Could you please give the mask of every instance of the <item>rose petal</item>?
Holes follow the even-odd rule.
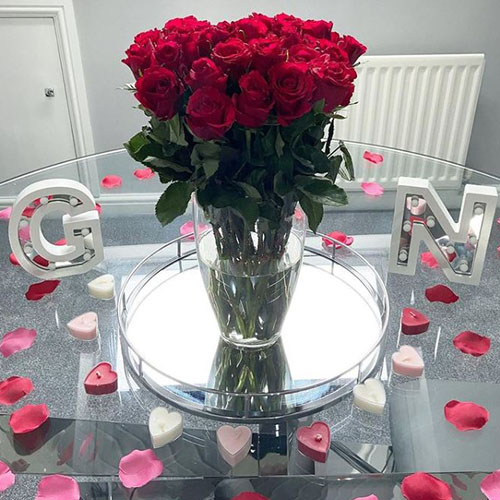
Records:
[[[32,301],[36,301],[42,299],[46,295],[53,293],[58,286],[61,280],[47,280],[30,285],[25,295],[26,299]]]
[[[140,180],[145,180],[155,176],[155,174],[153,170],[147,167],[143,169],[136,169],[133,174],[136,178]]]
[[[383,155],[371,152],[366,150],[363,154],[363,158],[368,161],[368,162],[376,165],[381,163],[385,160],[384,159]]]
[[[24,241],[25,242],[30,240],[31,238],[30,231],[30,227],[29,225],[19,229],[18,233],[20,240]]]
[[[451,489],[448,484],[430,474],[422,472],[418,472],[404,478],[401,485],[401,491],[405,499],[410,500],[452,500],[452,494]]]
[[[120,187],[122,184],[122,180],[120,176],[116,175],[108,175],[101,179],[101,186],[106,189],[111,189]]]
[[[488,475],[481,481],[480,486],[482,493],[486,496],[488,500],[500,500],[500,470],[497,470]]]
[[[372,495],[367,496],[363,497],[358,497],[352,500],[379,500],[377,496],[372,494]]]
[[[119,478],[123,485],[128,488],[137,487],[141,487],[159,476],[163,470],[163,465],[150,448],[146,450],[135,450],[121,459],[119,465]]]
[[[456,348],[465,354],[469,354],[475,357],[479,357],[485,354],[489,351],[491,345],[491,341],[488,337],[480,335],[474,332],[470,331],[464,331],[459,334],[453,339],[453,343]]]
[[[381,196],[384,192],[384,188],[379,184],[375,182],[362,182],[361,185],[361,189],[369,196],[377,197]]]
[[[19,266],[20,264],[17,258],[14,254],[15,253],[10,253],[9,258],[10,263],[16,266]]]
[[[49,261],[43,257],[39,255],[36,255],[33,259],[33,261],[43,267],[48,267],[49,263]]]
[[[189,234],[194,232],[194,222],[192,221],[187,221],[187,222],[183,224],[180,228],[180,234],[183,236],[189,235]],[[199,224],[198,227],[198,232],[200,233],[209,229],[209,226],[204,224]],[[186,239],[194,241],[194,234],[189,237]]]
[[[17,352],[30,348],[34,343],[36,336],[36,330],[23,328],[22,327],[5,334],[0,344],[0,352],[4,357],[8,357]]]
[[[98,203],[96,203],[95,206],[95,208],[100,215],[102,212],[102,208],[100,204]]]
[[[15,481],[15,476],[12,472],[8,465],[1,461],[0,462],[0,492],[2,492],[14,485]]]
[[[420,257],[421,257],[421,263],[426,266],[433,269],[439,267],[439,264],[437,260],[432,253],[432,252],[428,251],[430,252],[423,252]]]
[[[9,220],[11,215],[12,207],[7,207],[7,208],[0,210],[0,220]]]
[[[35,209],[35,207],[29,206],[28,206],[23,210],[22,215],[24,217],[25,217],[29,218],[33,216]]]
[[[444,406],[444,413],[446,420],[456,427],[460,431],[480,430],[481,428],[485,426],[489,419],[489,413],[487,409],[472,402],[462,402],[455,400],[451,400]]]
[[[234,496],[232,500],[269,500],[268,498],[264,496],[254,492],[244,492],[239,494],[239,495],[235,497]]]
[[[354,238],[350,236],[346,236],[346,234],[340,231],[333,231],[327,234],[328,237],[336,240],[339,242],[349,246],[354,242]],[[324,246],[330,247],[334,244],[327,238],[323,237],[322,239]],[[337,244],[334,246],[338,249],[342,248],[342,245]]]
[[[60,239],[55,242],[54,241],[54,245],[59,246],[63,246],[67,244],[67,242],[65,238],[62,238]]]
[[[70,477],[57,474],[45,477],[41,480],[38,486],[38,491],[35,500],[80,500],[80,489],[76,480]]]
[[[428,301],[433,302],[441,302],[447,304],[453,303],[459,300],[459,297],[448,287],[446,285],[438,284],[425,290],[425,295]]]
[[[44,403],[39,405],[27,405],[12,413],[9,419],[9,424],[14,434],[23,434],[31,432],[41,426],[49,417],[50,413],[48,407]]]
[[[298,208],[296,208],[294,212],[294,218],[299,221],[303,220],[304,219],[304,215],[303,211]]]
[[[5,380],[0,381],[0,404],[7,405],[13,405],[25,396],[32,392],[34,387],[31,379],[17,376],[12,376]]]

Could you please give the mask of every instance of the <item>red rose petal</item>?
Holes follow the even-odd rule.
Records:
[[[120,480],[125,487],[130,488],[141,487],[158,477],[163,472],[163,465],[150,448],[146,450],[135,450],[121,459],[119,465],[119,476]]]
[[[80,489],[76,480],[70,477],[62,475],[53,475],[42,478],[38,486],[38,491],[35,500],[80,500]]]
[[[122,184],[122,180],[120,176],[116,175],[108,175],[101,179],[101,186],[106,189],[111,189],[120,187]]]
[[[8,207],[1,210],[0,211],[0,220],[9,220],[11,215],[12,207]]]
[[[487,337],[483,336],[471,331],[464,331],[459,334],[453,339],[453,343],[456,348],[465,354],[469,354],[475,357],[479,357],[484,355],[489,351],[491,344],[491,340]]]
[[[354,237],[348,236],[344,233],[340,231],[333,231],[327,234],[328,237],[336,240],[339,242],[349,246],[354,242]],[[334,244],[327,238],[323,237],[322,239],[323,243],[326,247],[330,247]],[[342,245],[337,244],[334,246],[338,249],[342,248]]]
[[[17,258],[14,254],[15,253],[10,253],[9,257],[9,261],[10,261],[12,265],[19,266],[20,264]]]
[[[423,252],[420,257],[421,257],[421,263],[426,266],[433,269],[439,267],[439,264],[435,257],[433,256],[432,252],[428,251],[430,252]]]
[[[237,496],[232,499],[233,500],[269,500],[268,498],[264,496],[254,492],[243,492]]]
[[[15,481],[15,476],[12,472],[8,465],[1,461],[0,462],[0,492],[2,492],[14,485]]]
[[[5,334],[0,344],[0,352],[4,357],[8,357],[17,352],[30,348],[34,343],[36,336],[36,330],[23,328],[22,327]]]
[[[361,188],[368,196],[377,197],[381,196],[384,192],[384,188],[379,184],[375,182],[362,182],[361,184]]]
[[[96,203],[95,206],[95,208],[100,215],[102,212],[102,208],[100,204],[98,203]]]
[[[456,427],[460,431],[479,430],[486,425],[489,419],[489,413],[487,409],[472,402],[462,402],[455,400],[451,400],[444,406],[444,413],[446,420]]]
[[[431,302],[441,302],[447,304],[453,303],[459,300],[459,297],[448,287],[446,285],[438,284],[425,290],[425,295],[427,299]]]
[[[23,216],[28,218],[32,217],[33,214],[35,210],[35,207],[28,206],[23,210],[22,215]]]
[[[451,489],[448,484],[444,482],[432,475],[422,472],[418,472],[404,478],[401,485],[401,491],[405,499],[410,500],[452,500],[452,494]]]
[[[383,155],[375,153],[373,153],[369,151],[365,151],[363,154],[363,159],[367,160],[368,162],[376,165],[381,163],[385,160],[384,159]]]
[[[31,379],[23,377],[13,376],[5,380],[0,381],[0,404],[7,405],[13,405],[25,396],[32,392],[34,387]]]
[[[25,295],[26,299],[32,301],[36,301],[42,299],[46,295],[53,293],[58,286],[61,280],[47,280],[30,285]]]
[[[147,167],[143,169],[136,169],[133,174],[137,179],[141,180],[145,180],[154,177],[155,174],[153,170]]]
[[[49,261],[43,257],[39,255],[36,255],[33,260],[36,263],[43,267],[48,267],[49,263]]]
[[[482,493],[490,500],[500,500],[500,470],[497,470],[488,475],[481,481],[480,486]]]
[[[49,417],[50,413],[48,407],[44,403],[39,405],[27,405],[11,414],[9,420],[9,424],[14,434],[23,434],[28,433],[40,427]]]

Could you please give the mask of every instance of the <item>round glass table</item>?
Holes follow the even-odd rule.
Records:
[[[154,203],[164,188],[156,177],[140,180],[133,173],[139,166],[121,149],[45,168],[0,184],[0,210],[12,205],[21,191],[35,182],[50,179],[71,179],[85,184],[101,207],[100,221],[105,259],[83,274],[63,277],[55,292],[31,302],[24,297],[30,285],[40,281],[9,259],[8,216],[0,218],[1,336],[18,328],[36,329],[36,340],[30,348],[0,359],[1,381],[15,375],[32,379],[34,390],[12,406],[0,405],[0,459],[16,473],[16,485],[1,494],[1,499],[33,499],[41,476],[64,473],[79,480],[83,499],[231,499],[242,491],[256,491],[271,499],[350,499],[375,494],[381,499],[402,499],[400,484],[404,475],[421,470],[432,472],[450,485],[457,499],[483,499],[479,484],[486,474],[499,468],[497,454],[500,432],[500,381],[497,313],[500,278],[498,251],[500,235],[495,216],[492,228],[485,232],[487,211],[475,213],[476,205],[487,206],[474,186],[498,187],[500,180],[442,160],[379,146],[349,143],[357,180],[343,185],[349,195],[349,206],[327,209],[319,233],[341,232],[353,239],[349,246],[312,234],[307,236],[305,266],[282,338],[287,347],[292,386],[285,394],[279,394],[280,405],[264,419],[245,409],[235,416],[252,428],[252,444],[248,456],[232,468],[218,452],[216,430],[232,416],[218,407],[211,408],[207,377],[214,355],[216,333],[196,266],[194,244],[188,236],[180,237],[180,227],[191,218],[190,212],[163,229],[154,216]],[[117,476],[120,458],[136,449],[152,448],[147,421],[153,407],[180,405],[185,430],[178,440],[154,451],[165,466],[159,479],[136,491],[121,486]],[[475,200],[468,225],[477,232],[474,248],[485,242],[484,257],[452,242],[445,231],[429,231],[456,273],[466,277],[483,265],[478,284],[450,281],[427,246],[418,244],[415,275],[393,272],[395,264],[408,267],[413,255],[406,238],[419,224],[442,229],[444,211],[458,224],[468,196]],[[296,428],[320,420],[329,424],[332,437],[327,463],[314,462],[297,451]],[[460,432],[444,418],[444,407],[451,400],[471,401],[488,409],[490,421],[480,431]],[[11,433],[8,415],[26,405],[44,403],[50,410],[50,420],[36,431],[22,438]],[[334,280],[346,283],[338,269],[349,269],[358,276],[378,314],[375,330],[365,310],[346,306],[346,294]],[[382,381],[387,399],[381,415],[363,411],[353,402],[352,388],[369,377]],[[86,394],[83,380],[99,362],[109,362],[117,373],[118,391],[100,396]],[[404,345],[414,347],[426,366],[421,377],[410,378],[394,372],[391,356]],[[67,322],[89,310],[98,313],[99,338],[85,342],[68,334]],[[409,307],[429,317],[430,323],[426,332],[410,336],[401,329],[402,310]],[[88,295],[87,283],[107,273],[114,277],[116,292],[114,300],[103,301]],[[475,332],[491,341],[487,354],[477,357],[462,351],[472,348],[454,340],[461,332]],[[145,300],[155,288],[136,288],[146,278],[156,276],[162,270],[160,285],[169,287],[166,303]],[[53,243],[63,238],[61,212],[41,220],[44,238]],[[447,285],[459,298],[455,303],[431,302],[425,292],[436,285]],[[422,180],[430,181],[437,202],[432,213],[420,210],[419,199]],[[109,174],[121,177],[121,186],[106,190],[100,181]],[[397,188],[401,177],[410,179],[409,195],[400,200]],[[139,311],[143,318],[135,327],[130,322],[138,303],[150,307]],[[210,331],[208,344],[191,332]],[[133,339],[148,347],[145,355]],[[361,288],[346,288],[359,294]]]

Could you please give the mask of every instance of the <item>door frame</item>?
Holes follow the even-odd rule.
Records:
[[[30,18],[51,18],[54,24],[66,93],[75,152],[77,157],[85,156],[95,152],[90,115],[89,111],[80,46],[72,0],[0,0],[0,18],[17,18],[21,17]],[[88,172],[80,171],[83,183],[88,179]]]

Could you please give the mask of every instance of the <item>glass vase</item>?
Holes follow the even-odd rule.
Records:
[[[199,265],[207,292],[218,322],[222,339],[234,347],[243,348],[266,348],[278,340],[293,296],[302,263],[306,226],[306,217],[292,200],[281,207],[281,215],[278,224],[260,216],[252,226],[234,209],[209,207],[205,210],[194,200],[194,221],[197,252]]]

